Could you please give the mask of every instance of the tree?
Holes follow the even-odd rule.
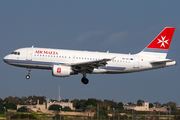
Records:
[[[98,100],[94,99],[95,98],[92,98],[88,99],[85,103],[85,107],[89,105],[96,106],[97,106]]]
[[[152,103],[156,106],[154,107],[161,107],[161,104],[158,102],[156,102]]]
[[[52,119],[57,119],[55,120],[60,119],[61,116],[61,120],[64,120],[64,117],[57,114],[55,116],[54,115]]]
[[[4,107],[6,107],[6,109],[12,109],[16,110],[17,108],[17,106],[15,104],[11,103],[6,103],[5,102]]]
[[[0,114],[3,114],[5,110],[3,104],[0,104]]]
[[[71,108],[67,106],[66,106],[61,110],[66,111],[71,111]]]
[[[149,108],[153,108],[155,106],[151,103],[149,103]]]
[[[85,110],[91,112],[95,111],[95,106],[91,105],[87,105],[89,106],[86,106]]]
[[[20,108],[16,111],[19,112],[27,112],[27,108],[28,107],[24,106]]]
[[[178,110],[177,103],[173,102],[168,102],[167,105],[171,107],[171,111],[175,111]]]
[[[117,109],[124,109],[124,106],[123,108],[124,104],[121,102],[119,102],[118,105]]]
[[[86,100],[77,100],[76,98],[74,106],[76,109],[83,109],[84,111],[85,107],[85,104]],[[74,104],[74,101],[73,102]]]
[[[108,113],[104,111],[100,110],[99,113],[99,118],[106,119],[108,118]],[[97,119],[97,111],[94,115],[94,119]]]
[[[127,103],[129,106],[134,105],[132,102],[129,102]]]
[[[60,101],[65,102],[69,102],[69,99],[63,99]]]
[[[3,104],[3,99],[0,98],[0,104]]]
[[[60,111],[60,109],[59,109],[60,107],[62,111],[62,106],[53,104],[53,106],[52,104],[49,108],[49,110]]]
[[[16,105],[19,104],[19,99],[17,99],[11,96],[8,97],[7,96],[4,100],[4,103],[11,103]]]
[[[36,117],[30,114],[29,115],[27,114],[16,114],[12,116],[11,115],[11,119],[28,119],[26,118],[33,119],[38,119]]]
[[[140,98],[137,102],[137,106],[142,106],[142,104],[144,101],[145,100],[140,100]]]

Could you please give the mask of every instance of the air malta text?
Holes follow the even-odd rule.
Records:
[[[58,52],[54,51],[46,51],[36,50],[35,54],[36,53],[41,54],[45,54],[58,55]]]

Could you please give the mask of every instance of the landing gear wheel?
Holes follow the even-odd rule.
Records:
[[[83,77],[81,80],[83,82],[81,83],[88,84],[89,80],[88,79]]]
[[[26,79],[30,79],[30,76],[28,75],[27,74]]]
[[[27,68],[28,72],[27,70],[28,74],[27,76],[26,74],[26,78],[27,80],[31,78],[30,77],[31,68]]]

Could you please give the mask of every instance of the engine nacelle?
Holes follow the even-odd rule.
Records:
[[[71,76],[69,75],[73,73],[74,72],[70,69],[72,68],[68,66],[57,65],[53,65],[52,72],[53,76],[62,77],[66,77]]]

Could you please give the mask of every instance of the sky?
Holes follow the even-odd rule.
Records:
[[[136,102],[140,99],[150,103],[159,102],[162,104],[170,101],[175,102],[180,105],[180,98],[179,94],[180,88],[180,77],[179,73],[180,69],[179,65],[180,57],[179,58],[180,44],[179,36],[180,30],[180,6],[180,1],[171,1],[167,0],[151,1],[132,0],[124,1],[115,0],[111,1],[107,0],[91,0],[87,1],[79,0],[74,1],[66,0],[37,0],[28,1],[20,0],[11,0],[7,1],[0,1],[0,55],[1,59],[0,64],[0,98],[4,99],[4,98],[9,96],[18,97],[34,95],[39,96],[46,96],[47,99],[58,99],[58,89],[60,85],[61,97],[63,99],[78,99],[91,98],[112,100],[125,103],[132,102]],[[169,59],[177,60],[177,65],[160,69],[128,74],[118,74],[114,75],[110,74],[106,75],[98,74],[93,75],[88,74],[89,84],[85,85],[81,82],[82,75],[80,74],[62,78],[52,76],[52,70],[43,70],[31,69],[31,78],[26,81],[27,69],[25,68],[21,68],[8,65],[3,60],[4,56],[19,48],[35,46],[38,47],[62,49],[81,50],[105,52],[109,50],[110,53],[117,53],[134,54],[139,52],[145,48],[166,26],[174,27],[176,28],[167,57]]]

